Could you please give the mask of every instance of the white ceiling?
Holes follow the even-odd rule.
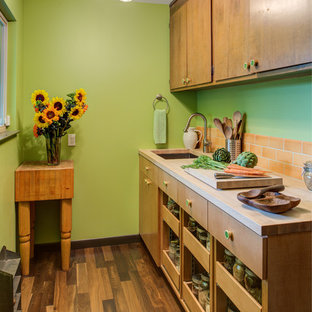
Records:
[[[169,4],[173,1],[171,0],[134,0],[134,2],[143,2],[148,3],[163,4]]]

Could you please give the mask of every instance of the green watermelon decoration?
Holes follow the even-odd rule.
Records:
[[[213,160],[220,162],[224,162],[229,163],[231,162],[231,155],[229,151],[228,151],[224,148],[220,148],[215,151],[213,155]]]
[[[255,153],[245,151],[238,155],[238,156],[236,159],[233,163],[244,167],[251,168],[255,167],[256,166],[258,162],[258,159]]]

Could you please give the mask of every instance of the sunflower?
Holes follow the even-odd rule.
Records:
[[[76,95],[75,93],[74,99],[78,105],[83,105],[81,104],[85,103],[86,99],[86,94],[85,90],[81,88],[82,89],[76,90]]]
[[[58,115],[62,116],[66,111],[66,103],[64,99],[62,98],[56,97],[52,99],[51,105],[56,111]]]
[[[70,114],[70,118],[74,119],[72,120],[77,120],[81,118],[84,112],[84,111],[78,104],[76,107],[72,108]]]
[[[48,105],[49,100],[48,95],[48,93],[44,90],[35,90],[32,95],[31,100],[31,101],[35,107],[37,103],[37,101],[39,101],[44,105]]]
[[[46,121],[43,115],[44,114],[39,112],[35,114],[34,118],[35,126],[36,124],[38,128],[45,128],[49,126],[49,125]]]
[[[59,119],[58,113],[56,109],[51,105],[49,105],[43,112],[43,117],[48,124],[50,124],[54,121],[58,121]]]

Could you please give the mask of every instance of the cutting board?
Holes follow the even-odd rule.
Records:
[[[186,168],[184,171],[203,182],[216,189],[230,189],[243,188],[262,187],[274,185],[279,184],[283,184],[283,179],[280,177],[274,175],[270,175],[270,177],[264,178],[246,178],[224,179],[215,179],[214,174],[215,173],[220,171],[200,169]]]

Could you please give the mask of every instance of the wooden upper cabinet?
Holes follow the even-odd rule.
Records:
[[[211,46],[211,0],[178,0],[170,7],[170,86],[172,90],[177,89],[186,88],[211,82],[211,55],[212,51]]]
[[[254,67],[254,71],[264,71],[302,64],[312,62],[312,0],[307,0],[250,0],[250,59],[255,61],[259,64]]]
[[[170,11],[170,85],[171,89],[185,87],[185,81],[187,73],[187,65],[186,38],[187,34],[186,21],[186,1],[177,1],[171,8]]]
[[[213,30],[214,62],[215,69],[214,80],[217,81],[228,79],[237,78],[259,72],[267,71],[312,62],[312,24],[311,20],[312,4],[312,0],[221,0],[213,1]]]
[[[187,85],[190,86],[204,84],[212,81],[211,72],[212,60],[211,56],[212,52],[211,45],[211,0],[188,0],[187,3],[187,66]]]
[[[248,63],[249,53],[249,43],[248,39],[249,35],[249,1],[243,0],[218,0],[213,2],[213,34],[214,56],[214,78],[216,81],[230,78],[238,77],[250,74],[250,68]]]

